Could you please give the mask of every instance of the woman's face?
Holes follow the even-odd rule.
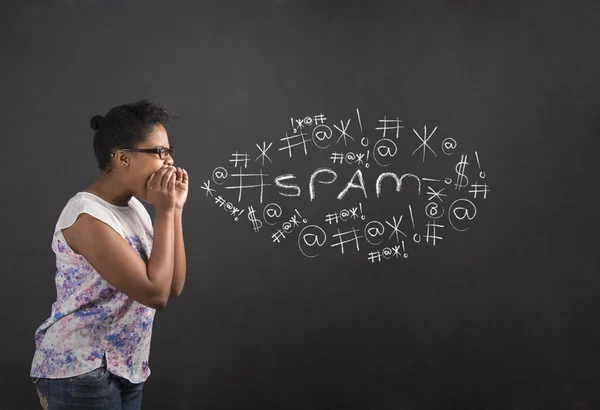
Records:
[[[134,194],[145,200],[147,192],[147,182],[151,175],[157,171],[165,165],[173,165],[174,161],[172,157],[168,155],[162,160],[158,154],[152,153],[146,153],[136,152],[134,153],[129,153],[132,162],[130,170],[134,171],[131,175]],[[163,125],[158,122],[152,131],[147,137],[146,141],[140,144],[137,148],[141,149],[152,148],[169,148],[170,146],[167,133]]]

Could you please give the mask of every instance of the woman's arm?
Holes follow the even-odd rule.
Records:
[[[182,216],[183,209],[176,209],[174,213],[174,265],[173,276],[171,284],[171,291],[169,297],[172,298],[177,298],[183,290],[186,276],[186,255],[183,235]]]

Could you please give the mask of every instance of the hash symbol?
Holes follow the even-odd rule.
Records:
[[[286,131],[286,137],[280,139],[280,141],[284,141],[285,140],[287,142],[287,146],[286,146],[279,148],[280,151],[286,149],[288,150],[289,156],[291,159],[292,155],[292,148],[303,144],[305,156],[306,154],[307,156],[306,146],[306,142],[310,142],[312,140],[304,139],[305,134],[301,132],[298,134],[290,136],[288,136]],[[295,139],[300,137],[301,141],[302,142],[297,142],[293,144],[289,143],[291,139]]]
[[[429,240],[432,239],[432,245],[435,246],[436,240],[437,239],[441,240],[443,238],[436,235],[436,228],[441,228],[445,227],[443,225],[439,225],[433,221],[431,221],[426,224],[427,229],[426,236],[426,242],[429,243]]]
[[[320,123],[323,124],[326,119],[324,115],[322,114],[317,114],[319,115],[315,115],[313,121],[314,119],[314,124],[317,125],[318,125],[320,121]]]
[[[215,203],[216,203],[221,207],[225,204],[225,200],[220,196],[219,196],[215,199]]]
[[[330,213],[326,215],[325,222],[328,222],[331,226],[332,222],[338,223],[338,214],[334,212],[335,213]]]
[[[348,231],[341,233],[338,227],[338,233],[331,236],[339,238],[339,242],[330,245],[331,247],[336,246],[340,246],[341,252],[343,255],[344,253],[344,244],[354,241],[355,241],[356,245],[357,251],[359,251],[359,243],[358,239],[362,237],[362,235],[357,235],[358,230],[354,228]],[[346,240],[342,240],[342,236],[347,235],[351,235],[353,234],[352,238]]]
[[[230,176],[239,176],[239,185],[235,186],[229,186],[224,188],[229,189],[239,189],[239,193],[238,202],[241,202],[242,192],[244,189],[255,188],[260,187],[260,203],[262,203],[263,193],[263,188],[272,184],[264,184],[264,177],[269,175],[267,174],[263,174],[262,170],[256,174],[253,173],[247,174],[242,173],[242,169],[240,168],[240,174],[233,174]],[[244,177],[260,177],[260,184],[248,185],[244,185],[243,182]]]
[[[239,154],[236,150],[236,153],[232,154],[233,159],[230,159],[229,162],[234,162],[234,167],[238,168],[238,162],[243,162],[244,164],[244,168],[247,168],[247,164],[249,157],[248,153]]]
[[[397,118],[394,120],[388,120],[385,114],[383,120],[379,120],[380,123],[383,123],[383,127],[376,127],[376,130],[383,130],[383,134],[382,138],[386,138],[386,132],[389,130],[396,130],[396,138],[400,137],[399,136],[399,129],[405,127],[400,125],[402,121]],[[394,123],[395,121],[395,127],[388,127],[388,123]]]
[[[285,239],[285,236],[283,232],[282,232],[280,228],[278,231],[274,233],[271,237],[273,238],[273,242],[275,242],[280,243],[280,239]]]
[[[206,190],[206,196],[210,195],[214,197],[213,192],[215,192],[215,189],[210,188],[210,180],[208,180],[203,184],[204,185],[200,188]]]
[[[483,198],[486,199],[487,195],[488,194],[486,193],[490,191],[488,185],[489,184],[472,184],[471,187],[475,189],[469,190],[469,192],[474,194],[473,197],[476,198],[478,193],[483,193]]]
[[[344,158],[344,154],[343,153],[333,152],[331,157],[329,158],[332,160],[333,160],[334,165],[338,160],[340,164],[343,163]]]
[[[381,261],[381,252],[379,251],[371,251],[373,252],[369,252],[369,254],[368,259],[373,263],[376,261],[374,260]]]
[[[255,144],[260,151],[262,153],[254,160],[256,161],[260,158],[262,158],[262,163],[263,167],[264,165],[265,158],[269,160],[269,162],[272,162],[269,156],[266,154],[269,149],[272,145],[273,143],[271,142],[267,148],[266,143],[266,142],[263,141],[263,145],[262,149],[258,144]]]

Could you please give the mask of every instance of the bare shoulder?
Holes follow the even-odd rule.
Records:
[[[106,281],[119,290],[139,302],[153,308],[160,307],[151,283],[148,277],[146,264],[135,250],[126,242],[124,238],[109,225],[86,213],[81,213],[71,226],[62,230],[63,236],[71,249],[84,257],[87,261]]]

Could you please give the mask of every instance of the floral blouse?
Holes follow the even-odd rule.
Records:
[[[34,332],[35,349],[30,376],[41,378],[65,378],[81,374],[105,365],[110,372],[136,383],[144,382],[151,373],[148,365],[152,328],[156,310],[135,301],[109,284],[82,256],[74,252],[65,241],[62,230],[72,225],[81,213],[86,213],[102,221],[119,233],[147,264],[151,252],[153,236],[150,216],[140,201],[133,196],[127,206],[117,206],[109,203],[89,192],[78,192],[64,207],[56,224],[52,242],[52,249],[56,256],[56,268],[55,279],[57,298],[51,308],[51,314]]]

